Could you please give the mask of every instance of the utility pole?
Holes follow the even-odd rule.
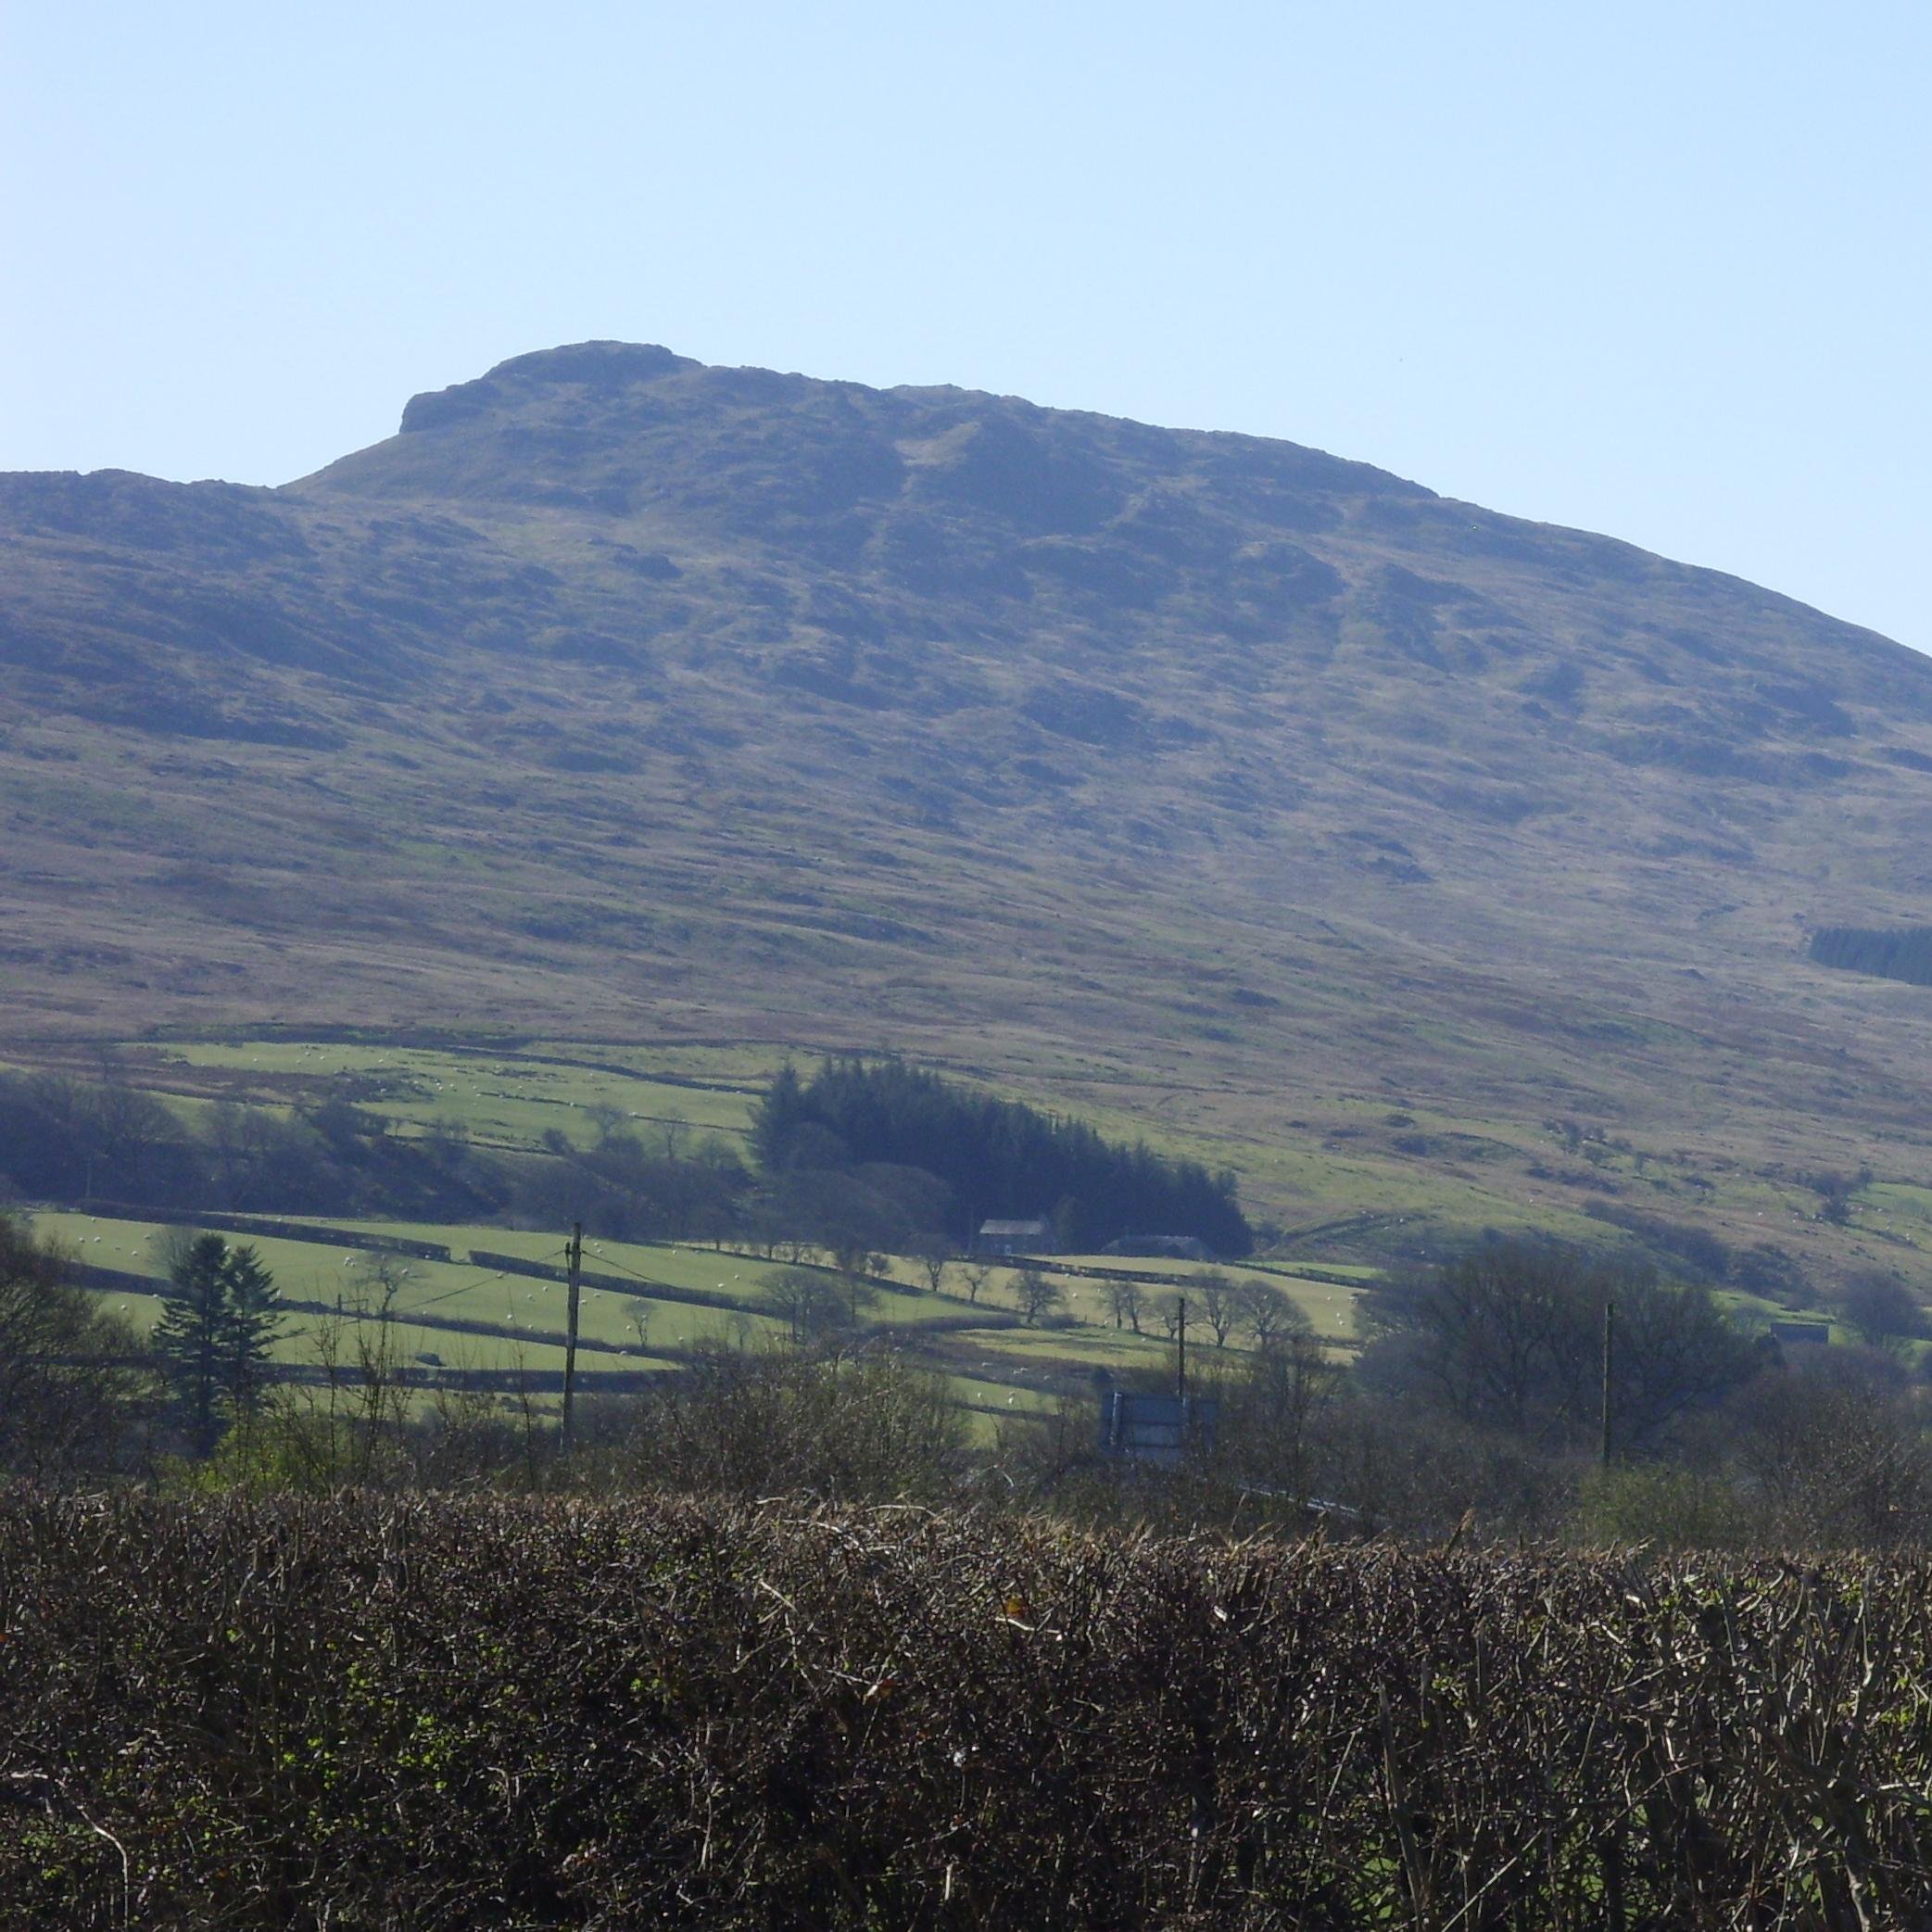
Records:
[[[1177,1295],[1177,1396],[1184,1403],[1186,1395],[1186,1303],[1184,1295]]]
[[[568,1280],[566,1343],[560,1447],[566,1456],[573,1446],[574,1402],[576,1355],[579,1323],[582,1235],[581,1221],[574,1224],[573,1234],[567,1249]]]
[[[1613,1433],[1612,1428],[1613,1415],[1612,1382],[1614,1360],[1614,1326],[1615,1306],[1613,1299],[1607,1299],[1604,1313],[1602,1353],[1601,1423],[1600,1460],[1604,1468],[1610,1466],[1612,1458]]]

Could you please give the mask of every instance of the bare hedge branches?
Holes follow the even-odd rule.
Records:
[[[830,1511],[659,1501],[620,1506],[401,1502],[98,1504],[16,1496],[0,1513],[0,1893],[22,1925],[852,1926],[1789,1927],[1913,1926],[1932,1908],[1932,1826],[1922,1797],[1932,1755],[1932,1565],[1634,1568],[1612,1559],[1471,1557],[1075,1534],[1042,1524],[909,1509]]]

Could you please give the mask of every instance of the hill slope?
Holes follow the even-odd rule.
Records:
[[[1596,537],[1498,517],[1364,466],[1278,442],[1148,427],[951,389],[888,390],[697,364],[656,348],[595,343],[527,357],[408,406],[399,436],[278,491],[111,474],[0,477],[0,990],[16,1036],[306,1022],[885,1045],[1230,1137],[1394,1160],[1522,1201],[1578,1197],[1534,1153],[1553,1116],[1762,1168],[1873,1159],[1901,1177],[1922,1170],[1931,1069],[1923,991],[1833,975],[1804,957],[1812,925],[1914,923],[1932,866],[1932,662],[1765,591]],[[1320,1211],[1326,1184],[1257,1157],[1282,1212]]]

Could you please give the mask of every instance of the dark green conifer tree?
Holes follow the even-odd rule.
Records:
[[[266,1364],[280,1324],[273,1279],[252,1245],[232,1249],[220,1235],[202,1234],[182,1248],[171,1269],[163,1314],[154,1332],[154,1345],[184,1417],[196,1455],[212,1454],[225,1420],[257,1407],[266,1383]]]
[[[221,1395],[232,1416],[250,1414],[259,1407],[267,1384],[269,1361],[272,1345],[282,1328],[279,1296],[271,1275],[253,1245],[239,1245],[229,1251],[223,1269],[225,1298],[222,1357],[221,1367]]]

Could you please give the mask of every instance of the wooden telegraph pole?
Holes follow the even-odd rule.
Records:
[[[1186,1302],[1183,1294],[1177,1297],[1177,1395],[1184,1402],[1186,1395]]]
[[[566,1345],[560,1446],[566,1456],[573,1446],[574,1404],[576,1356],[579,1324],[582,1236],[581,1222],[574,1223],[573,1234],[567,1251],[568,1277]]]
[[[1614,1299],[1607,1299],[1604,1314],[1602,1351],[1601,1423],[1600,1460],[1607,1468],[1612,1460],[1613,1436],[1613,1408],[1612,1384],[1614,1356]]]

